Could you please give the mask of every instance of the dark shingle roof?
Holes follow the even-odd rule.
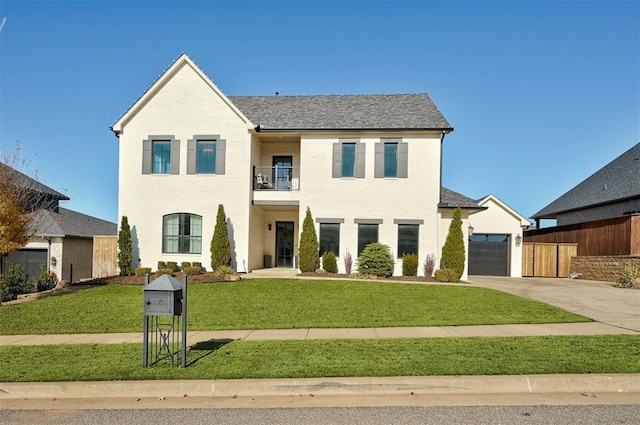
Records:
[[[438,208],[454,208],[459,207],[463,209],[485,210],[487,207],[480,206],[477,202],[472,199],[452,190],[445,187],[441,187],[441,199]]]
[[[36,194],[46,195],[57,200],[70,200],[67,196],[47,186],[11,167],[5,164],[0,162],[0,166],[10,170],[7,172],[15,173],[15,180],[16,184],[23,188],[35,193]],[[4,171],[0,174],[3,174],[8,171]]]
[[[63,208],[58,208],[57,212],[53,210],[41,210],[36,213],[31,225],[38,236],[55,237],[82,237],[89,238],[98,235],[116,235],[117,229],[117,224],[70,210]]]
[[[278,130],[334,130],[338,129],[351,130],[373,129],[377,130],[390,129],[452,130],[451,126],[426,94],[400,94],[396,95],[325,95],[303,96],[230,96],[229,98],[261,131]]]
[[[535,219],[554,219],[559,214],[566,212],[640,197],[640,142],[563,195],[532,216]]]

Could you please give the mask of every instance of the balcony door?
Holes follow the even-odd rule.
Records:
[[[276,263],[278,267],[293,267],[294,247],[294,222],[284,222],[276,221]]]
[[[274,184],[275,190],[280,190],[282,191],[291,190],[292,170],[292,156],[274,156],[272,166],[273,164],[273,171],[272,180]]]

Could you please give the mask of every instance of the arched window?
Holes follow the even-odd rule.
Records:
[[[176,213],[163,216],[163,236],[162,249],[163,253],[181,253],[200,254],[202,251],[202,217],[198,215],[186,213]]]

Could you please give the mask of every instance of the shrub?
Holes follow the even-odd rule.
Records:
[[[634,266],[630,266],[623,269],[619,276],[618,281],[619,287],[630,288],[640,288],[640,268]]]
[[[464,271],[465,259],[465,255],[464,238],[462,230],[461,210],[458,206],[454,212],[452,221],[451,221],[445,243],[442,248],[441,265],[441,269],[451,269],[457,272],[456,282],[461,277]]]
[[[184,270],[184,269],[192,266],[191,262],[181,262],[181,270],[185,271]]]
[[[228,275],[232,275],[236,274],[236,271],[231,267],[227,265],[221,265],[216,268],[214,272],[217,277],[223,278]]]
[[[440,269],[436,270],[434,276],[437,281],[442,282],[459,282],[459,276],[457,270],[449,269],[444,269]]]
[[[132,268],[133,258],[132,249],[133,249],[131,232],[127,216],[123,216],[121,222],[120,230],[118,236],[118,266],[120,269],[120,276],[130,276],[133,272]]]
[[[156,273],[157,278],[158,277],[164,274],[169,274],[167,275],[173,276],[174,271],[173,268],[164,268],[162,269],[158,269]]]
[[[435,267],[435,261],[436,259],[434,254],[428,254],[425,260],[424,267],[424,273],[426,277],[431,277],[433,274]]]
[[[302,232],[300,236],[299,253],[299,267],[301,272],[312,272],[319,268],[319,245],[312,216],[309,207],[306,208],[306,215],[303,224]]]
[[[171,262],[167,262],[167,268],[172,270],[172,272],[176,272],[180,270],[179,269],[177,263],[172,261]]]
[[[351,275],[352,268],[353,262],[352,256],[349,251],[347,251],[344,258],[345,270],[347,275]]]
[[[403,276],[417,276],[418,265],[419,261],[417,254],[404,254],[402,258],[402,270]]]
[[[211,260],[211,266],[214,271],[220,266],[229,266],[231,263],[231,251],[226,217],[223,205],[219,203],[217,214],[215,227],[210,246]]]
[[[158,261],[157,266],[157,270],[165,269],[168,268],[167,263],[163,261]]]
[[[146,274],[151,274],[151,270],[153,270],[149,267],[140,267],[135,269],[135,276],[143,276]]]
[[[35,287],[37,292],[41,292],[55,288],[58,282],[58,279],[55,273],[47,271],[47,270],[44,264],[41,264],[38,273],[35,277],[31,278],[31,284]]]
[[[6,266],[6,270],[0,277],[2,285],[2,301],[11,301],[17,299],[18,294],[32,293],[36,291],[35,285],[27,279],[25,269],[19,265],[15,265],[7,261]]]
[[[393,274],[394,262],[389,246],[377,242],[367,245],[358,259],[358,272],[362,274],[375,275],[381,277],[387,277]]]
[[[322,265],[324,270],[329,273],[337,273],[338,270],[336,257],[334,253],[331,251],[327,251],[329,252],[325,252],[322,256]]]
[[[197,267],[202,268],[202,263],[200,262],[192,262],[192,267]]]
[[[322,275],[326,275],[328,273],[327,270],[323,269],[317,269],[315,272],[318,274]]]
[[[201,267],[188,266],[182,268],[183,273],[187,275],[196,275],[201,273]]]

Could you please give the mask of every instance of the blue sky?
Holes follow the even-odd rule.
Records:
[[[299,1],[295,2],[251,1],[44,1],[0,1],[0,19],[7,17],[0,33],[0,150],[12,152],[18,140],[22,145],[21,154],[39,174],[39,181],[69,196],[66,208],[117,222],[118,141],[109,128],[182,52],[186,52],[227,95],[370,94],[375,93],[428,93],[455,129],[445,140],[443,185],[475,199],[493,193],[527,218],[640,141],[640,1]]]

